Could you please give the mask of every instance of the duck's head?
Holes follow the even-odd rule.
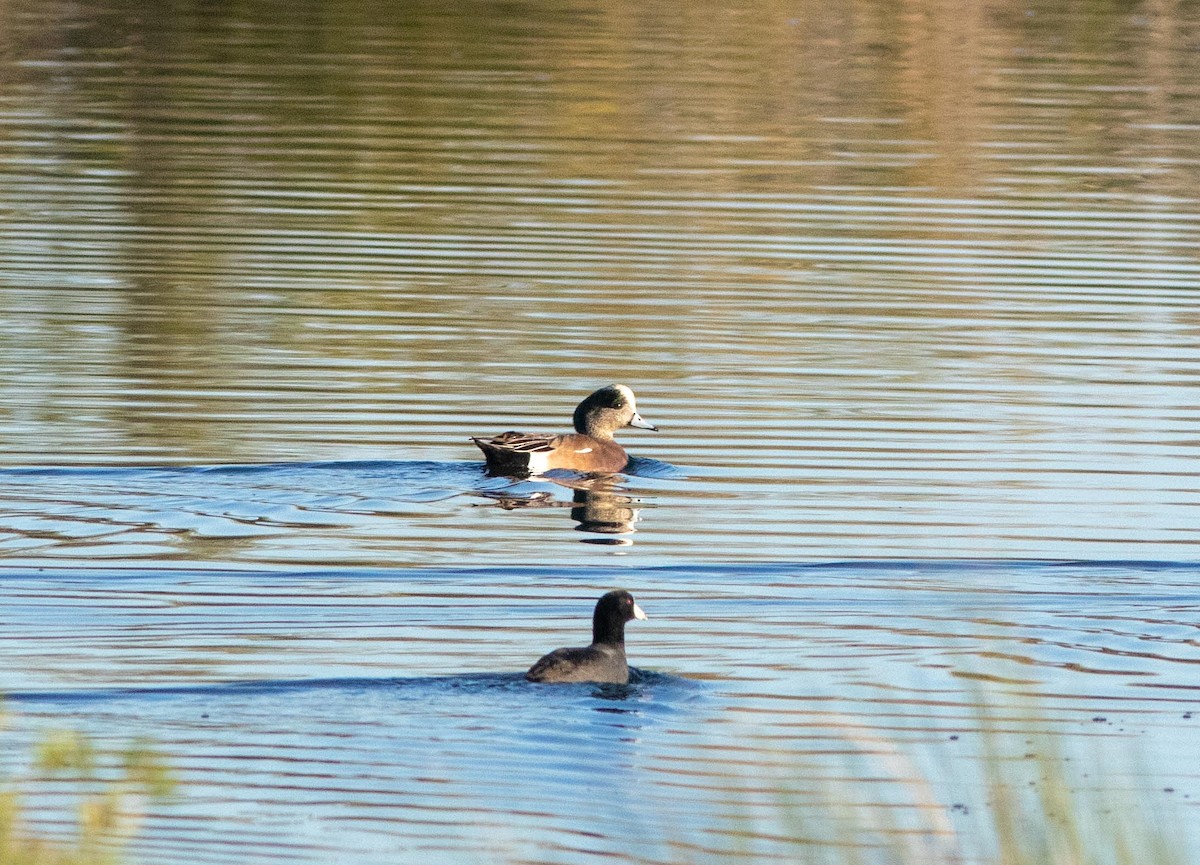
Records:
[[[626,385],[614,384],[596,390],[579,404],[574,413],[574,427],[578,432],[600,439],[610,439],[616,430],[629,426],[656,431],[657,427],[645,421],[637,411],[635,394]]]

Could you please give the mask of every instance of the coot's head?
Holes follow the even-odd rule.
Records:
[[[624,626],[626,622],[635,619],[645,620],[647,617],[629,592],[624,590],[615,590],[607,593],[599,599],[595,608],[593,620],[593,643],[624,643]]]
[[[580,403],[575,410],[573,420],[576,431],[601,439],[610,439],[616,430],[629,426],[652,430],[658,430],[655,426],[643,420],[637,410],[635,394],[626,385],[614,384],[599,389],[591,394]]]

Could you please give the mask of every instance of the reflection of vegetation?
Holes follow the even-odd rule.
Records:
[[[697,826],[720,827],[720,832],[685,833],[667,830],[668,861],[675,863],[789,861],[811,865],[964,865],[1186,865],[1185,841],[1148,790],[1118,790],[1120,775],[1104,776],[1095,751],[1089,749],[1086,769],[1064,751],[1064,740],[1050,734],[1003,730],[985,709],[977,732],[960,736],[964,746],[974,737],[977,749],[965,757],[980,780],[964,802],[950,799],[889,739],[858,740],[853,746],[860,756],[833,756],[833,778],[816,766],[776,766],[763,776],[739,777],[732,781],[726,803],[698,818]],[[961,781],[953,767],[941,766],[936,775]],[[1106,768],[1129,768],[1128,761],[1119,760]],[[719,836],[729,847],[721,850],[712,840]]]
[[[430,406],[489,405],[496,384],[509,384],[535,407],[566,389],[595,385],[597,368],[620,380],[703,383],[706,398],[741,400],[738,371],[793,398],[799,369],[812,378],[803,393],[842,392],[843,373],[813,373],[831,358],[876,379],[882,366],[949,355],[928,340],[963,309],[998,327],[966,328],[950,370],[978,351],[986,377],[1033,375],[1026,363],[995,364],[1013,326],[1009,284],[1023,271],[1054,286],[1076,285],[1089,272],[1107,285],[1127,271],[1100,272],[1095,244],[1121,242],[1161,285],[1160,259],[1186,279],[1191,223],[1140,222],[1192,200],[1196,31],[1186,5],[1103,2],[954,3],[947,0],[658,4],[597,0],[577,4],[321,0],[281,23],[278,3],[180,0],[141,18],[128,0],[58,3],[0,0],[0,84],[6,92],[0,135],[6,207],[16,232],[6,232],[0,361],[12,394],[4,407],[22,422],[0,426],[6,460],[39,461],[66,440],[77,457],[224,461],[346,454],[344,445],[450,444]],[[1020,315],[1056,322],[1065,307],[1022,304]],[[1075,288],[1071,316],[1089,307]]]
[[[1017,758],[1000,754],[996,733],[984,731],[984,767],[988,777],[986,827],[994,836],[997,852],[993,860],[1003,865],[1185,865],[1184,845],[1169,834],[1146,799],[1104,787],[1093,789],[1083,787],[1081,778],[1068,771],[1066,761],[1048,735],[1034,741],[1035,750]]]
[[[142,741],[118,753],[99,752],[85,735],[71,731],[60,731],[48,734],[35,751],[34,775],[0,793],[0,864],[5,865],[109,865],[120,860],[123,848],[140,826],[147,799],[165,797],[174,787],[173,775],[155,751]],[[75,837],[63,840],[44,837],[29,827],[19,788],[36,784],[59,784],[67,781],[76,797]]]

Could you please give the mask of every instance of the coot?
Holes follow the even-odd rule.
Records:
[[[587,647],[558,649],[544,656],[533,665],[526,674],[527,681],[549,683],[592,682],[624,684],[628,682],[629,672],[624,645],[624,625],[629,620],[647,618],[630,593],[623,590],[614,590],[602,596],[596,604],[593,617],[593,642]]]

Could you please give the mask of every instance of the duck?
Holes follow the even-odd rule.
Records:
[[[593,615],[593,640],[589,646],[574,648],[559,648],[541,657],[525,674],[527,681],[539,683],[577,683],[582,682],[624,684],[629,682],[629,672],[624,643],[625,623],[631,620],[647,620],[646,615],[629,592],[624,590],[612,590],[597,600]]]
[[[625,468],[629,459],[627,453],[614,439],[614,432],[626,426],[655,431],[659,428],[645,421],[638,412],[635,393],[623,384],[612,384],[596,390],[579,403],[573,414],[574,433],[567,434],[506,432],[492,437],[470,437],[484,454],[488,471],[493,474],[539,474],[552,469],[566,469],[589,473],[615,473]]]

